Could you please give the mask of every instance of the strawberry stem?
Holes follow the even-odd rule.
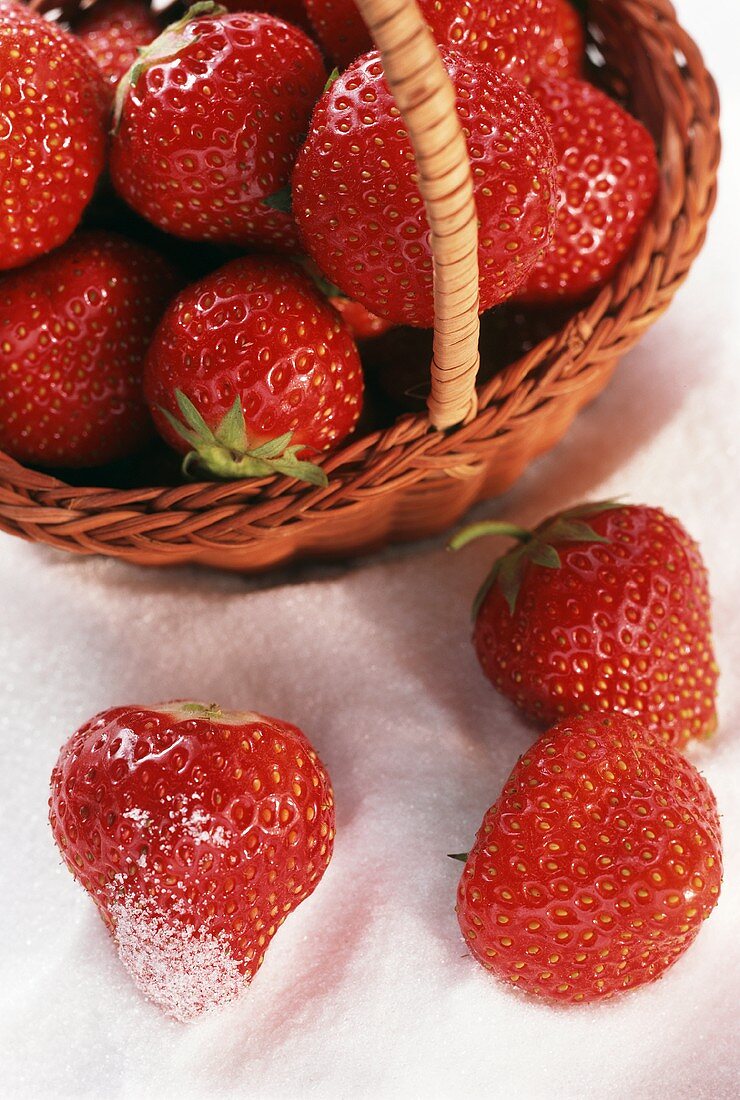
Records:
[[[467,545],[478,538],[486,536],[501,536],[514,538],[524,544],[533,538],[533,532],[525,528],[505,522],[491,521],[483,521],[467,526],[460,531],[448,542],[448,549],[455,551]]]

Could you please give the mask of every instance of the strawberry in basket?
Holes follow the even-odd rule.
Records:
[[[581,80],[552,78],[532,85],[530,91],[547,115],[557,154],[557,218],[551,242],[528,276],[519,297],[530,302],[575,301],[605,285],[633,247],[638,234],[653,206],[660,181],[654,141],[644,126],[599,89]]]
[[[541,70],[576,74],[580,69],[583,52],[583,31],[579,16],[566,0],[418,0],[424,19],[439,44],[491,64],[526,83]],[[354,0],[305,0],[305,5],[316,32],[326,51],[343,70],[360,56],[375,47]]]
[[[0,0],[0,73],[3,88],[0,97],[0,171],[3,199],[0,209],[0,271],[18,267],[64,243],[77,226],[103,168],[106,142],[108,100],[104,81],[93,60],[77,38],[18,4]]]
[[[98,65],[101,71],[113,88],[136,60],[140,49],[150,44],[161,33],[159,22],[149,6],[140,0],[98,0],[74,26],[75,34],[80,37]]]
[[[345,323],[308,276],[288,261],[256,257],[237,259],[180,293],[166,312],[151,346],[145,373],[145,393],[156,424],[167,443],[186,454],[184,470],[226,479],[284,474],[318,485],[326,485],[326,473],[309,459],[348,437],[360,417],[364,381],[356,345]]]
[[[109,232],[80,231],[63,247],[23,269],[7,274],[0,283],[0,448],[21,462],[67,468],[98,466],[135,454],[153,433],[142,390],[143,363],[154,329],[179,282],[172,266],[153,250]]]
[[[686,952],[718,901],[722,875],[721,831],[714,793],[693,765],[674,749],[656,739],[635,719],[616,714],[609,716],[587,715],[562,721],[541,737],[518,761],[497,802],[487,811],[469,856],[459,885],[457,909],[460,926],[471,954],[486,969],[523,992],[566,1004],[601,1000],[656,980]]]
[[[212,4],[197,4],[177,23],[172,25],[142,54],[118,86],[116,127],[112,143],[110,168],[114,186],[129,205],[159,228],[189,240],[241,245],[255,244],[292,251],[298,246],[292,217],[266,202],[287,183],[314,104],[324,86],[327,77],[316,45],[299,29],[263,13],[219,14]]]
[[[375,51],[356,62],[332,83],[317,105],[293,175],[293,210],[306,248],[321,270],[339,289],[377,315],[399,323],[430,327],[434,318],[430,232],[418,186],[411,143],[385,79],[379,56]],[[523,282],[547,245],[551,228],[554,163],[552,140],[538,107],[521,86],[488,66],[448,53],[445,63],[458,92],[457,110],[465,130],[474,168],[475,195],[479,221],[480,307],[483,311],[506,299]]]
[[[117,707],[101,713],[81,727],[63,747],[51,778],[50,819],[53,835],[68,868],[93,899],[116,944],[121,959],[144,994],[174,1018],[188,1022],[207,1009],[233,1000],[261,967],[268,945],[287,915],[315,890],[331,859],[334,834],[334,808],[331,781],[310,742],[296,726],[257,714],[226,711],[186,701],[160,705]]]

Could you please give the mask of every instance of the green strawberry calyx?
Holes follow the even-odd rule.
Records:
[[[113,112],[113,133],[118,129],[126,98],[131,88],[135,86],[142,74],[157,63],[174,59],[184,48],[198,41],[198,36],[188,36],[183,33],[186,26],[196,19],[205,16],[218,16],[226,13],[227,9],[209,0],[205,0],[192,5],[181,19],[165,28],[159,36],[150,44],[139,49],[138,56],[119,82],[116,89]]]
[[[216,428],[211,429],[189,398],[178,388],[175,395],[182,421],[160,405],[159,410],[170,425],[192,448],[183,461],[183,474],[189,477],[205,476],[225,480],[282,475],[322,487],[328,486],[327,475],[321,467],[297,457],[298,452],[305,449],[305,445],[292,443],[293,432],[289,432],[255,446],[249,441],[241,400],[237,397]]]
[[[610,541],[600,535],[585,521],[589,518],[623,505],[617,498],[578,506],[560,513],[546,520],[533,530],[498,521],[483,521],[464,528],[453,537],[448,545],[448,549],[457,550],[482,536],[504,536],[516,539],[518,544],[497,560],[478,592],[473,603],[472,615],[475,619],[489,591],[495,584],[505,599],[511,615],[514,614],[525,567],[530,563],[551,569],[559,569],[562,563],[556,545],[569,542],[606,543]]]

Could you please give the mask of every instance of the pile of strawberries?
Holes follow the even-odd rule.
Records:
[[[680,750],[715,730],[717,673],[712,646],[707,575],[698,548],[677,520],[654,508],[608,502],[583,506],[550,518],[532,532],[506,524],[479,524],[456,535],[454,548],[484,534],[513,536],[516,547],[497,560],[476,602],[474,642],[481,664],[495,687],[547,729],[518,762],[497,801],[488,811],[466,861],[458,892],[457,915],[470,952],[485,968],[523,992],[560,1003],[596,1002],[655,980],[686,951],[719,898],[722,874],[721,832],[715,799],[707,783]],[[286,916],[316,888],[331,858],[335,827],[333,789],[327,772],[302,732],[280,720],[190,702],[115,708],[92,718],[65,743],[51,777],[50,819],[54,837],[68,867],[94,900],[128,969],[146,996],[182,1021],[234,999],[262,964],[267,946]]]
[[[74,2],[63,7],[70,24],[45,19],[14,0],[0,0],[0,161],[3,177],[0,242],[0,448],[23,463],[61,469],[108,466],[147,452],[156,434],[185,458],[185,475],[224,479],[284,474],[322,485],[326,475],[314,459],[358,430],[366,383],[380,393],[409,340],[433,323],[432,252],[411,144],[385,80],[382,65],[352,0],[227,0],[226,9],[202,2],[187,10],[172,3],[167,28],[142,0],[98,0],[80,15]],[[645,128],[585,78],[583,24],[568,0],[419,0],[453,84],[471,161],[479,225],[480,309],[498,334],[518,317],[508,341],[514,357],[539,329],[542,308],[581,302],[608,281],[630,251],[659,186],[655,148]],[[391,384],[391,416],[420,380]],[[371,339],[386,331],[381,353],[373,352]]]

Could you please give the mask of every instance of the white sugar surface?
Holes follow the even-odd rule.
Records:
[[[608,1006],[570,1011],[531,1004],[498,985],[466,956],[453,911],[459,868],[445,853],[464,850],[532,731],[491,690],[478,670],[468,639],[467,608],[493,548],[478,544],[455,558],[436,545],[403,551],[350,570],[310,569],[256,581],[186,569],[164,573],[69,557],[0,536],[0,743],[2,747],[0,957],[0,1095],[10,1097],[203,1098],[508,1097],[541,1100],[729,1100],[740,1093],[740,527],[740,311],[738,307],[740,74],[735,55],[740,19],[729,0],[710,9],[703,0],[681,0],[681,14],[705,47],[721,83],[727,137],[720,205],[706,250],[671,310],[623,364],[608,392],[581,417],[565,443],[531,469],[514,492],[480,512],[527,523],[572,500],[618,494],[667,506],[701,539],[712,576],[721,685],[721,728],[715,744],[696,756],[717,793],[725,831],[726,881],[721,903],[685,959],[657,985]],[[296,722],[314,741],[335,780],[338,823],[335,859],[315,893],[280,928],[254,981],[233,1003],[191,1025],[177,1024],[140,996],[91,904],[59,861],[45,820],[48,776],[62,740],[95,711],[117,703],[185,697],[263,711]]]

